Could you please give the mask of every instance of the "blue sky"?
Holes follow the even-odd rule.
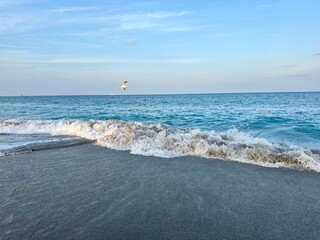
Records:
[[[0,0],[0,95],[120,94],[124,93],[120,88],[121,80],[128,80],[129,90],[124,94],[177,93],[240,92],[273,91],[320,91],[320,0],[268,0],[254,1],[248,0],[184,1],[174,0],[110,1],[94,0],[90,1],[10,0]]]

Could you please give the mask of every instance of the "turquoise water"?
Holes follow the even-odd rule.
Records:
[[[269,146],[267,150],[279,154],[302,150],[317,161],[320,148],[320,92],[309,93],[259,93],[225,94],[173,95],[154,95],[90,96],[52,96],[30,97],[0,97],[0,151],[4,154],[20,147],[41,142],[58,142],[67,136],[71,139],[75,137],[95,141],[100,145],[121,150],[130,150],[133,154],[153,155],[163,157],[190,155],[191,150],[185,150],[186,146],[194,148],[191,141],[197,141],[194,136],[201,134],[200,141],[204,140],[208,146],[191,154],[206,156],[213,146],[221,152],[221,146],[228,147],[225,151],[232,150],[236,154],[212,154],[215,157],[238,160],[243,157],[244,147],[239,157],[238,149],[241,143],[247,145],[246,151],[261,145]],[[173,141],[170,145],[178,148],[169,147],[167,141]],[[150,149],[158,148],[153,154]]]

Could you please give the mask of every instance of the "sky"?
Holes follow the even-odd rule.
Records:
[[[0,0],[0,95],[43,95],[158,94],[191,93],[314,91],[320,91],[320,0],[199,0],[195,1],[189,0],[90,0]],[[129,88],[125,93],[120,87],[122,80],[127,80]]]

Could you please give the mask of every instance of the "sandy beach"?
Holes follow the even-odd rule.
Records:
[[[234,162],[192,157],[185,157],[166,159],[133,155],[128,152],[115,151],[90,144],[84,144],[76,146],[36,151],[31,153],[2,157],[0,159],[0,239],[174,239],[318,239],[320,232],[320,173],[293,170],[282,168],[268,168]]]

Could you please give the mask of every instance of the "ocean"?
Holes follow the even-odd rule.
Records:
[[[34,96],[0,97],[0,156],[28,153],[35,150],[61,147],[80,144],[90,141],[100,146],[123,151],[128,151],[132,154],[168,158],[183,156],[196,156],[215,159],[221,159],[259,165],[267,167],[285,167],[320,172],[320,92],[299,93],[253,93],[162,95],[81,96]]]

